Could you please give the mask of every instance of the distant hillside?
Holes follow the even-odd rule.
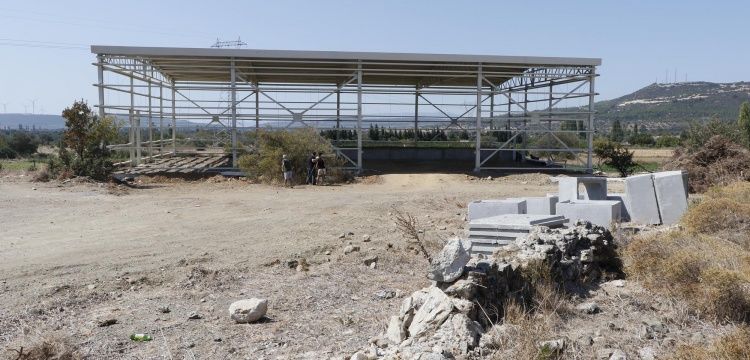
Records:
[[[681,129],[691,121],[702,121],[714,118],[727,121],[736,121],[740,104],[744,101],[750,100],[750,82],[724,83],[696,82],[685,82],[673,84],[652,84],[630,94],[615,99],[596,102],[595,107],[598,112],[596,116],[599,129],[607,129],[614,120],[620,120],[624,125],[630,123],[638,123],[639,127],[654,130],[660,129],[669,130]]]
[[[0,114],[0,130],[3,130],[7,128],[14,129],[19,129],[19,125],[23,127],[23,129],[52,130],[64,129],[65,125],[64,119],[58,115],[28,114],[18,114],[12,113],[10,114]],[[181,120],[177,120],[177,127],[189,127],[204,126],[204,125],[193,122]],[[143,127],[148,127],[147,122],[145,120],[141,123]],[[167,126],[172,123],[167,121],[164,126]],[[158,118],[153,121],[158,124]]]

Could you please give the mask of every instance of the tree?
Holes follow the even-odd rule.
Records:
[[[625,177],[633,173],[633,172],[639,165],[633,161],[633,157],[634,153],[621,145],[619,142],[608,141],[604,140],[595,142],[594,151],[595,155],[605,164],[615,168],[619,173],[621,177]]]
[[[746,142],[746,145],[750,146],[750,101],[744,101],[740,107],[738,119],[738,124],[742,132]]]
[[[24,131],[16,131],[10,139],[7,146],[20,156],[26,156],[34,154],[38,148],[38,142],[30,135]]]
[[[72,106],[67,108],[62,112],[62,116],[65,120],[66,129],[63,134],[59,155],[62,169],[78,176],[86,176],[99,180],[104,180],[110,174],[113,169],[112,163],[109,158],[111,152],[106,146],[117,138],[118,127],[113,118],[108,117],[100,118],[92,114],[91,110],[84,100],[74,102]],[[55,170],[56,166],[51,165],[49,170]]]
[[[616,142],[622,142],[624,139],[624,132],[622,128],[621,124],[619,120],[615,120],[612,126],[612,129],[610,135],[610,140]]]

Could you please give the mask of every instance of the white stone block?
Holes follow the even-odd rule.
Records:
[[[592,200],[606,200],[607,194],[607,179],[603,177],[594,177],[589,176],[585,177],[560,177],[558,183],[559,201]],[[581,184],[583,187],[583,191],[579,191]]]
[[[667,171],[653,174],[654,187],[662,223],[667,225],[676,224],[688,208],[687,195],[687,184],[686,180],[687,174],[683,171]]]
[[[556,207],[558,200],[558,195],[547,195],[549,196],[537,197],[531,197],[515,198],[513,199],[526,200],[526,214],[541,215],[555,215]]]
[[[607,195],[607,200],[620,201],[622,205],[621,208],[621,221],[625,222],[630,221],[630,216],[629,203],[626,194],[622,193],[611,193]]]
[[[653,178],[651,174],[638,175],[630,176],[625,179],[625,187],[629,217],[631,222],[646,225],[656,225],[661,224],[661,219],[655,191]]]
[[[468,208],[468,219],[472,220],[489,217],[507,214],[522,214],[526,213],[526,204],[525,200],[519,199],[499,199],[497,200],[482,200],[469,203]]]
[[[620,201],[606,200],[580,200],[572,202],[558,202],[556,211],[557,215],[563,215],[573,223],[577,220],[584,220],[589,221],[594,224],[609,228],[611,228],[613,223],[617,223],[621,221],[621,214],[620,212],[622,205]]]

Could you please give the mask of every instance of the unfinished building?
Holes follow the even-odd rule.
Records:
[[[228,167],[237,167],[238,155],[252,147],[250,134],[258,131],[310,127],[329,135],[338,155],[347,160],[348,168],[359,172],[378,160],[394,161],[404,159],[461,163],[468,171],[563,168],[591,172],[596,69],[601,59],[542,57],[353,52],[103,46],[92,46],[98,72],[99,116],[111,115],[123,120],[129,131],[129,142],[113,146],[130,154],[128,164],[134,167],[148,165],[155,171],[165,170],[176,163],[159,160],[214,147],[225,154]],[[398,139],[373,139],[372,127],[398,134]],[[426,129],[443,137],[443,143],[417,136]],[[210,166],[195,160],[184,160],[179,166]],[[211,134],[198,144],[188,133]],[[414,140],[404,140],[404,134],[413,134]]]

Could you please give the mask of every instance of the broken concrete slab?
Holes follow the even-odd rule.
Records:
[[[654,186],[653,176],[650,174],[628,176],[625,180],[625,189],[628,202],[628,213],[631,222],[646,225],[657,225],[662,223]]]
[[[538,225],[553,227],[561,227],[566,220],[563,216],[551,215],[515,214],[506,214],[492,217],[474,220],[469,223],[469,239],[471,242],[470,254],[491,254],[498,249],[502,247],[514,243],[518,237],[526,237],[533,226]]]
[[[599,177],[587,176],[585,177],[560,177],[558,181],[558,191],[559,201],[592,200],[606,200],[607,194],[607,179],[604,177]],[[583,192],[580,191],[581,184],[583,187]]]
[[[469,220],[473,220],[483,218],[506,214],[522,214],[526,213],[526,202],[521,199],[494,199],[492,200],[480,200],[469,203],[468,208],[468,216]]]
[[[620,211],[623,204],[619,201],[609,200],[579,200],[571,202],[559,202],[557,205],[557,214],[564,216],[573,222],[580,220],[585,220],[597,225],[602,226],[607,228],[611,228],[613,223],[621,222],[621,215]]]
[[[668,171],[653,173],[653,179],[655,192],[658,204],[659,214],[661,218],[661,222],[666,225],[669,225],[677,223],[688,207],[687,196],[687,173],[683,171]]]

